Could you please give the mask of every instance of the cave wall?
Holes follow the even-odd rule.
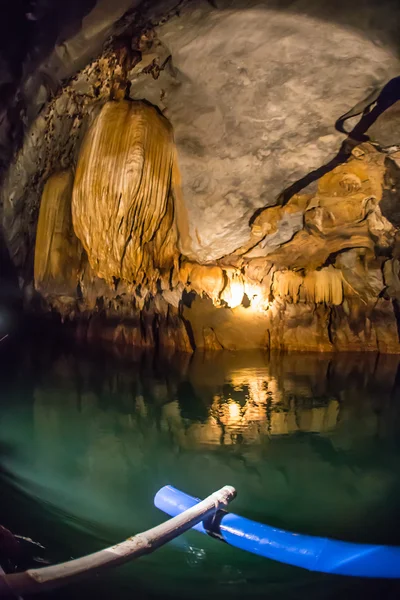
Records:
[[[272,2],[183,2],[177,13],[173,2],[157,8],[168,17],[132,21],[104,47],[102,53],[74,75],[34,119],[18,153],[5,174],[2,186],[2,225],[10,257],[19,274],[28,307],[39,306],[39,312],[55,311],[81,339],[147,347],[161,345],[174,350],[276,348],[283,350],[337,350],[399,352],[398,301],[400,290],[398,250],[399,200],[398,102],[372,119],[364,141],[351,138],[339,149],[346,136],[335,129],[335,120],[365,95],[395,76],[400,63],[393,30],[400,13],[389,1],[378,8],[366,0],[368,19],[355,23],[348,5],[327,3],[325,9],[311,3],[292,3],[285,8]],[[381,18],[393,9],[390,23]]]

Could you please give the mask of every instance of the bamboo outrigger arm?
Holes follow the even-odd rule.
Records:
[[[153,528],[132,537],[116,545],[92,554],[57,565],[10,574],[0,576],[0,597],[14,598],[18,595],[40,593],[73,582],[92,574],[101,572],[105,569],[116,566],[150,553],[172,540],[202,521],[211,517],[219,510],[227,506],[236,496],[236,490],[230,486],[225,486],[199,503],[171,519]]]

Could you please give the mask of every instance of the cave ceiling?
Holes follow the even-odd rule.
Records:
[[[2,75],[3,103],[10,99],[7,95],[17,83],[20,102],[19,124],[14,112],[4,107],[1,127],[2,157],[6,162],[13,137],[23,136],[51,96],[73,75],[97,54],[106,40],[138,22],[155,24],[152,43],[142,49],[142,61],[127,75],[131,82],[130,98],[147,100],[159,108],[173,124],[182,176],[183,194],[188,212],[191,244],[183,249],[190,258],[202,261],[212,261],[232,252],[246,241],[249,235],[249,222],[256,209],[275,204],[279,195],[290,185],[334,158],[345,136],[334,128],[337,118],[374,90],[398,74],[400,59],[397,33],[400,19],[400,8],[396,2],[366,0],[350,3],[341,1],[231,0],[143,3],[133,0],[107,0],[64,3],[39,1],[34,3],[20,2],[11,12],[9,30],[3,41],[5,48]],[[20,31],[28,37],[19,53],[8,48]],[[2,19],[4,29],[8,19]]]
[[[371,348],[382,347],[398,352],[397,304],[400,291],[397,248],[400,121],[400,42],[400,6],[397,0],[325,0],[161,0],[157,2],[134,0],[19,1],[9,9],[1,8],[0,73],[0,215],[7,251],[24,287],[36,280],[36,290],[49,297],[58,288],[57,310],[76,314],[79,301],[92,310],[107,299],[113,306],[125,297],[125,311],[145,310],[150,295],[160,315],[176,310],[167,338],[175,327],[185,332],[184,347],[191,347],[193,334],[214,348],[236,346],[222,336],[236,326],[238,338],[243,324],[230,324],[227,312],[213,310],[224,306],[248,316],[242,297],[255,301],[261,313],[252,322],[258,346],[267,344],[264,321],[267,310],[277,339],[301,348],[301,335],[315,327],[315,348],[357,348],[365,342],[360,323],[364,323]],[[373,321],[390,323],[390,340],[380,341]],[[193,304],[181,304],[185,293],[198,295]],[[279,333],[282,321],[298,333]],[[349,297],[358,310],[356,317],[348,305]],[[354,115],[342,122],[339,118],[353,109]],[[62,209],[57,213],[52,203],[52,196]],[[192,320],[192,334],[184,324]]]

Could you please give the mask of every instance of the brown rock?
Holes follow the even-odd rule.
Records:
[[[222,350],[223,348],[222,344],[219,342],[214,330],[210,327],[203,327],[203,339],[204,343],[203,346],[205,350]]]
[[[213,300],[216,301],[224,287],[225,283],[224,275],[222,269],[217,266],[200,265],[195,263],[188,262],[184,262],[181,267],[180,272],[180,278],[182,283],[200,295],[203,293]]]
[[[75,297],[76,293],[82,249],[81,243],[76,236],[72,227],[71,204],[73,177],[72,172],[68,170],[53,174],[47,181],[44,188],[41,201],[36,238],[35,251],[34,276],[36,289],[46,296],[53,295],[67,295]]]
[[[155,281],[158,277],[159,270],[172,268],[177,257],[177,230],[174,220],[174,196],[170,184],[174,171],[175,151],[171,126],[153,107],[141,102],[120,101],[106,103],[85,138],[79,157],[74,186],[72,208],[74,228],[86,251],[91,266],[96,275],[112,284],[114,278],[121,278],[129,282]]]

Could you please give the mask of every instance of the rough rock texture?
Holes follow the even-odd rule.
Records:
[[[6,167],[11,155],[19,146],[24,135],[29,135],[30,126],[46,104],[60,88],[64,80],[72,76],[100,52],[104,43],[110,35],[119,31],[126,11],[130,9],[130,18],[126,15],[127,23],[135,16],[134,8],[139,4],[139,0],[71,0],[67,2],[50,2],[46,0],[36,0],[32,2],[23,2],[3,3],[0,7],[0,172]]]
[[[79,95],[71,88],[65,88],[64,93],[53,100],[47,108],[36,120],[31,128],[23,146],[10,167],[3,182],[1,193],[2,199],[2,225],[4,229],[11,258],[24,279],[28,279],[33,260],[35,236],[40,200],[44,184],[52,173],[73,167],[77,157],[83,133],[94,116],[98,102],[92,95]],[[88,79],[91,74],[89,69]]]
[[[138,64],[132,81],[131,98],[146,97],[161,108],[174,126],[183,184],[183,193],[188,210],[191,236],[191,248],[183,248],[184,253],[201,262],[215,260],[233,251],[248,240],[249,220],[257,208],[275,204],[278,196],[286,187],[333,158],[343,138],[334,128],[335,120],[373,89],[398,74],[400,64],[394,32],[400,17],[399,7],[391,6],[390,23],[384,31],[379,23],[388,8],[368,1],[359,7],[343,2],[296,2],[281,4],[270,1],[219,0],[216,4],[205,0],[188,4],[179,14],[157,29],[158,41],[149,51],[150,58],[162,65],[171,56],[157,79],[152,81],[148,68],[143,75]],[[295,221],[287,227],[296,227]]]
[[[400,292],[398,250],[398,229],[394,218],[397,198],[393,197],[382,216],[381,204],[387,197],[387,175],[397,158],[397,154],[385,155],[368,143],[356,147],[349,161],[321,178],[317,194],[292,198],[293,203],[303,216],[301,229],[288,242],[284,237],[278,250],[274,242],[269,252],[265,239],[269,240],[271,228],[278,230],[290,205],[265,209],[254,221],[253,228],[256,233],[249,241],[254,257],[245,246],[216,265],[202,265],[181,260],[178,278],[170,280],[170,288],[159,290],[146,313],[142,311],[135,321],[127,313],[121,326],[117,326],[115,309],[110,305],[93,330],[97,336],[120,342],[148,346],[161,339],[169,339],[175,349],[202,348],[207,350],[264,347],[292,350],[328,351],[339,350],[365,350],[397,353],[400,349],[397,324],[398,298]],[[132,301],[132,294],[127,294],[125,302]],[[153,310],[164,318],[153,316]],[[107,324],[106,314],[112,319]]]
[[[3,205],[2,224],[9,254],[28,302],[39,300],[41,310],[54,310],[71,323],[77,337],[140,347],[165,346],[173,350],[263,348],[287,350],[365,350],[396,353],[400,351],[398,327],[400,293],[398,236],[400,225],[400,163],[397,103],[379,101],[367,117],[368,126],[356,137],[338,154],[343,136],[333,126],[342,113],[397,72],[400,62],[393,32],[400,17],[400,9],[388,1],[376,9],[372,0],[365,0],[358,22],[351,18],[355,9],[344,3],[293,2],[279,7],[273,2],[183,2],[177,15],[173,9],[162,23],[131,25],[107,45],[100,56],[75,75],[38,115],[6,174],[1,191]],[[379,18],[391,8],[391,22]],[[33,274],[39,295],[32,292]]]
[[[243,255],[247,258],[258,258],[266,256],[276,264],[298,269],[313,269],[323,266],[332,255],[347,248],[362,247],[373,250],[376,245],[382,249],[390,248],[394,240],[395,228],[388,219],[382,215],[379,204],[383,197],[383,189],[385,170],[385,155],[376,151],[372,145],[366,144],[357,147],[348,161],[332,170],[319,180],[317,193],[312,196],[294,196],[285,206],[265,209],[254,221],[249,245],[255,246]],[[290,212],[297,215],[300,226],[291,230],[291,235],[286,235]],[[262,239],[254,244],[258,238]]]
[[[233,268],[224,270],[228,281],[219,298],[225,301],[225,306],[218,310],[209,302],[195,302],[184,310],[185,318],[192,324],[196,346],[207,348],[210,328],[219,344],[227,349],[248,348],[259,345],[286,350],[378,350],[384,352],[398,352],[400,348],[397,325],[398,264],[389,256],[398,252],[398,226],[390,220],[393,213],[387,209],[383,217],[380,205],[384,197],[386,165],[395,163],[398,154],[386,156],[368,143],[356,147],[351,158],[320,179],[317,194],[293,198],[286,206],[265,209],[254,221],[251,252],[245,247],[223,261],[225,265],[236,260],[236,276]],[[302,207],[303,227],[288,241],[283,237],[278,251],[274,242],[270,248],[268,244],[273,227],[278,233],[292,201],[297,211]],[[398,197],[392,197],[392,208],[398,204]],[[229,285],[233,287],[234,293],[225,294]],[[205,323],[208,334],[204,334]]]
[[[72,226],[71,203],[73,180],[73,173],[69,170],[53,174],[45,184],[41,201],[36,237],[34,270],[35,288],[45,296],[49,293],[53,296],[69,296],[76,297],[78,278],[81,260],[82,246],[75,234]]]
[[[175,186],[174,173],[175,150],[171,125],[154,108],[141,102],[120,101],[106,103],[85,138],[80,153],[75,178],[72,206],[74,228],[86,251],[91,268],[96,275],[111,284],[118,278],[137,285],[158,279],[163,270],[169,271],[177,258],[177,246],[178,238],[174,215]]]

